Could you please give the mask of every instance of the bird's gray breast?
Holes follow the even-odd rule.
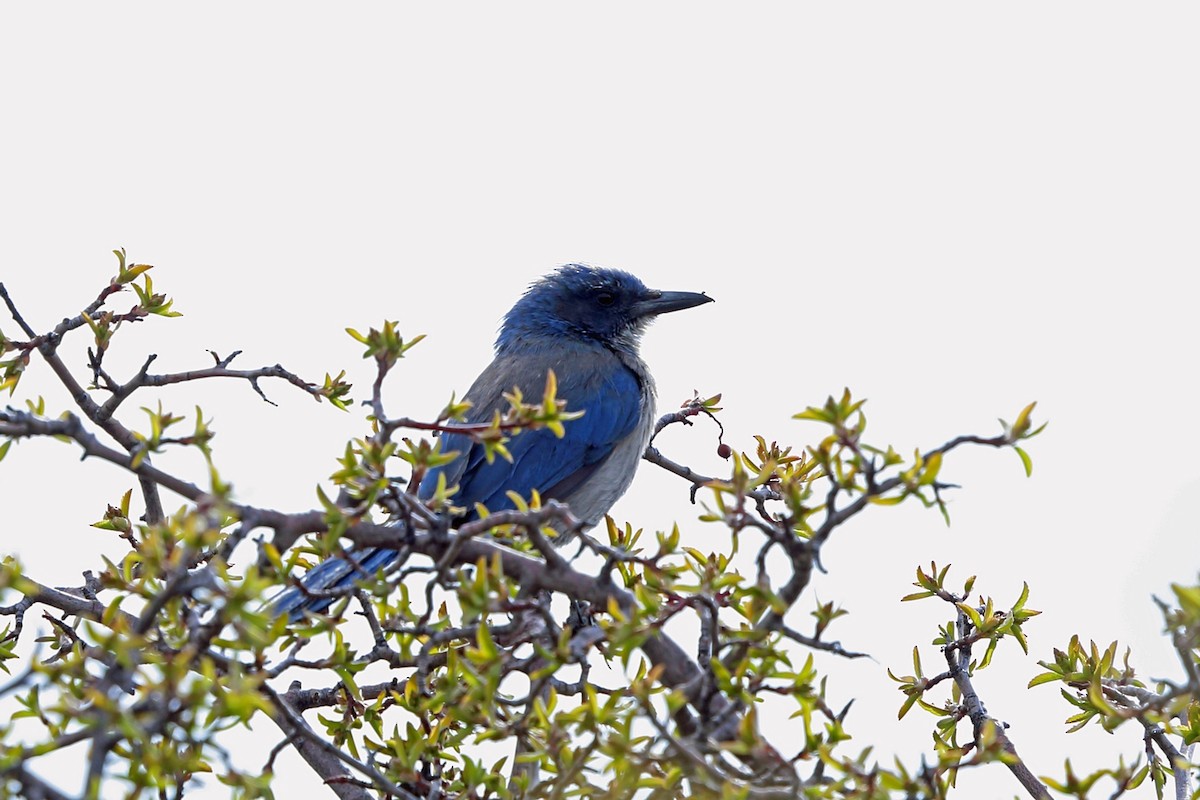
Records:
[[[621,360],[637,377],[640,385],[639,418],[633,430],[617,444],[588,481],[584,481],[569,495],[561,498],[571,509],[574,515],[592,526],[597,524],[631,485],[637,468],[649,442],[655,420],[656,389],[645,365],[638,357],[622,353]]]

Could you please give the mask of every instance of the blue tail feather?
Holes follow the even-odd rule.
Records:
[[[311,592],[320,592],[346,587],[387,567],[398,554],[395,550],[384,548],[368,548],[349,552],[357,565],[345,559],[337,557],[327,559],[309,571],[302,580],[303,587]],[[278,594],[270,603],[271,612],[277,615],[286,615],[293,621],[301,619],[306,611],[321,613],[327,610],[337,598],[333,597],[311,597],[299,588],[291,587]]]

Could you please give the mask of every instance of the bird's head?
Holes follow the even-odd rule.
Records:
[[[611,347],[635,350],[640,335],[650,320],[660,314],[712,302],[712,298],[701,293],[661,291],[648,288],[636,277],[623,271],[570,263],[536,281],[505,316],[497,343],[499,349],[542,337],[566,337],[599,342]]]

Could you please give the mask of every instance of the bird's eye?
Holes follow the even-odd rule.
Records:
[[[614,293],[607,291],[601,291],[596,295],[596,299],[599,305],[606,307],[613,305],[616,299]]]

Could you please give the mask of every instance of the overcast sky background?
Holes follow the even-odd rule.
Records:
[[[348,368],[362,398],[372,375],[344,329],[398,319],[406,335],[429,334],[389,383],[389,411],[429,418],[487,363],[499,318],[532,279],[569,260],[626,268],[656,288],[707,291],[718,303],[659,320],[644,343],[665,410],[698,391],[724,394],[726,442],[750,450],[754,433],[803,446],[822,432],[790,416],[846,386],[866,398],[871,440],[910,453],[963,433],[991,434],[1033,399],[1049,428],[1028,446],[1036,468],[1028,480],[1012,452],[964,452],[947,461],[941,476],[956,483],[948,529],[935,511],[878,508],[839,531],[823,554],[829,574],[818,578],[793,621],[800,628],[815,597],[850,609],[831,634],[874,661],[824,660],[834,701],[860,697],[847,722],[858,744],[914,761],[928,746],[932,718],[916,712],[896,723],[901,698],[883,671],[909,672],[914,642],[933,670],[940,658],[929,642],[948,612],[932,603],[900,604],[918,565],[936,560],[1008,606],[1027,580],[1032,588],[1029,658],[1009,642],[975,684],[1037,774],[1059,775],[1065,756],[1088,769],[1141,751],[1140,729],[1063,734],[1070,709],[1053,687],[1023,688],[1071,634],[1134,645],[1134,662],[1156,677],[1179,675],[1149,596],[1197,577],[1200,416],[1195,347],[1200,190],[1199,7],[1190,3],[1025,3],[986,5],[951,3],[403,5],[6,5],[0,12],[0,244],[0,278],[39,331],[81,310],[116,271],[111,248],[125,246],[186,316],[120,331],[108,364],[125,375],[155,351],[157,371],[193,368],[238,348],[243,368],[279,362],[312,380]],[[309,508],[347,439],[364,433],[363,413],[340,414],[283,385],[266,387],[277,409],[233,382],[146,394],[183,414],[200,401],[218,433],[217,455],[240,500],[294,511]],[[18,552],[38,580],[72,585],[122,543],[88,527],[131,482],[53,442],[24,442],[0,466],[4,552]],[[720,529],[699,524],[682,482],[646,466],[613,515],[655,529],[679,521],[688,544],[715,549]],[[704,472],[723,471],[711,425],[664,434],[662,449]],[[1001,766],[960,778],[964,798],[1007,798],[1020,789]],[[69,404],[41,363],[31,369],[16,399],[44,391],[54,412]],[[66,791],[79,791],[68,763],[53,776]],[[198,459],[164,462],[201,481]],[[777,717],[775,738],[786,743],[788,706]]]

